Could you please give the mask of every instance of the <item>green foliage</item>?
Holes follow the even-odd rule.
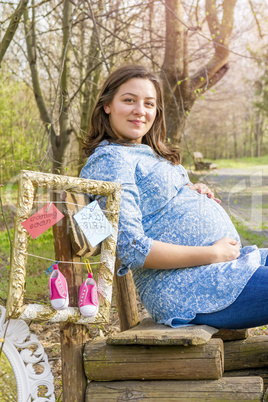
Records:
[[[1,159],[0,172],[0,182],[4,183],[17,174],[22,169],[39,170],[38,166],[45,152],[44,130],[40,124],[39,113],[37,109],[35,100],[31,90],[26,84],[20,81],[16,81],[12,76],[8,76],[2,71],[0,74],[0,113],[1,117],[0,124],[0,155]]]
[[[8,402],[17,401],[17,388],[15,376],[12,368],[9,362],[4,353],[1,353],[0,356],[0,398],[1,402]]]
[[[37,303],[44,302],[48,302],[48,275],[46,275],[46,271],[52,263],[51,262],[34,257],[28,256],[27,261],[26,288],[25,298],[27,302],[32,302]],[[52,227],[35,240],[30,237],[29,244],[28,253],[51,259],[54,259],[54,248]],[[0,297],[7,298],[7,289],[9,278],[10,265],[9,256],[9,245],[8,236],[6,231],[0,231],[0,242],[1,246],[0,255],[0,265],[3,269],[1,273],[1,284]],[[14,230],[11,228],[11,234],[13,239]]]

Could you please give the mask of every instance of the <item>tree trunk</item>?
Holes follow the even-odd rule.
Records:
[[[64,174],[64,169],[67,164],[66,157],[67,146],[70,142],[70,138],[72,131],[70,123],[69,109],[70,105],[69,104],[70,70],[71,46],[70,44],[71,28],[72,2],[69,0],[64,0],[63,17],[63,33],[62,56],[62,61],[63,69],[61,77],[60,107],[59,120],[60,131],[59,140],[57,151],[54,155],[53,168],[53,173],[59,173]]]
[[[233,122],[232,126],[233,136],[234,154],[234,158],[238,158],[238,154],[237,141],[237,134],[236,119],[234,115],[232,117]]]
[[[72,130],[69,119],[69,96],[70,74],[70,54],[71,50],[70,45],[70,23],[72,11],[72,2],[69,0],[64,0],[63,19],[63,33],[62,66],[60,101],[60,115],[59,119],[60,131],[59,136],[56,132],[52,117],[49,115],[41,87],[39,77],[37,66],[37,58],[35,38],[35,7],[32,8],[32,21],[29,20],[27,9],[24,12],[24,20],[27,49],[28,61],[30,66],[33,88],[34,93],[41,119],[43,122],[47,132],[50,137],[53,153],[53,173],[64,173],[64,168],[66,163],[65,154],[67,147],[70,141],[70,137]]]
[[[189,111],[194,101],[193,94],[190,87],[190,82],[188,79],[188,51],[187,47],[188,41],[186,29],[177,18],[183,19],[183,7],[181,2],[177,0],[166,0],[166,28],[165,55],[162,70],[162,75],[164,87],[165,114],[167,126],[167,133],[173,145],[178,145],[180,139],[179,132],[181,133],[184,128],[188,111]]]
[[[207,90],[217,83],[228,71],[229,41],[233,26],[233,19],[234,7],[237,0],[223,1],[222,16],[221,23],[218,18],[217,11],[216,0],[206,0],[206,17],[207,21],[213,41],[214,49],[214,54],[210,61],[203,67],[189,78],[188,39],[187,33],[188,29],[197,30],[196,26],[187,29],[183,23],[184,17],[182,2],[178,0],[166,0],[166,30],[165,55],[162,70],[162,75],[164,83],[165,104],[166,106],[167,134],[172,144],[176,145],[180,142],[181,136],[185,126],[187,117],[196,99],[196,95]]]
[[[26,41],[28,61],[30,67],[33,89],[34,94],[39,111],[41,119],[45,127],[47,133],[51,138],[52,148],[55,154],[57,149],[58,139],[54,126],[48,112],[45,102],[43,94],[41,89],[37,67],[37,59],[35,37],[35,9],[33,6],[32,13],[32,21],[29,20],[28,12],[27,8],[24,12],[24,24]]]

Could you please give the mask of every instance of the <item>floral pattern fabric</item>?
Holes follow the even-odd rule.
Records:
[[[187,172],[182,165],[173,165],[167,160],[156,155],[150,147],[144,144],[120,145],[103,141],[90,157],[81,172],[81,177],[95,180],[114,181],[122,184],[117,251],[121,264],[117,275],[121,276],[132,270],[134,281],[143,304],[152,317],[157,322],[175,327],[189,323],[197,313],[207,313],[222,310],[234,302],[258,267],[263,263],[268,254],[268,250],[250,246],[242,248],[240,257],[234,261],[180,269],[144,269],[143,265],[154,240],[175,244],[193,246],[207,246],[224,237],[230,237],[240,241],[239,236],[231,220],[223,208],[214,200],[189,188],[186,184],[190,183]],[[105,209],[105,200],[102,196],[99,200],[101,207]]]

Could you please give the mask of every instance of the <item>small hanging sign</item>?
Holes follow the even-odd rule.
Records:
[[[63,218],[64,216],[55,206],[53,203],[49,203],[46,205],[29,218],[22,223],[22,224],[31,236],[34,240],[35,239]]]
[[[105,216],[100,207],[97,201],[93,201],[93,202],[89,204],[74,215],[73,217],[83,232],[92,247],[94,247],[100,243],[103,240],[109,236],[113,233],[113,228]]]

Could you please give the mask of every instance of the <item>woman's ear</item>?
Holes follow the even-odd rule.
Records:
[[[110,106],[107,104],[106,103],[103,107],[106,114],[110,114]]]

